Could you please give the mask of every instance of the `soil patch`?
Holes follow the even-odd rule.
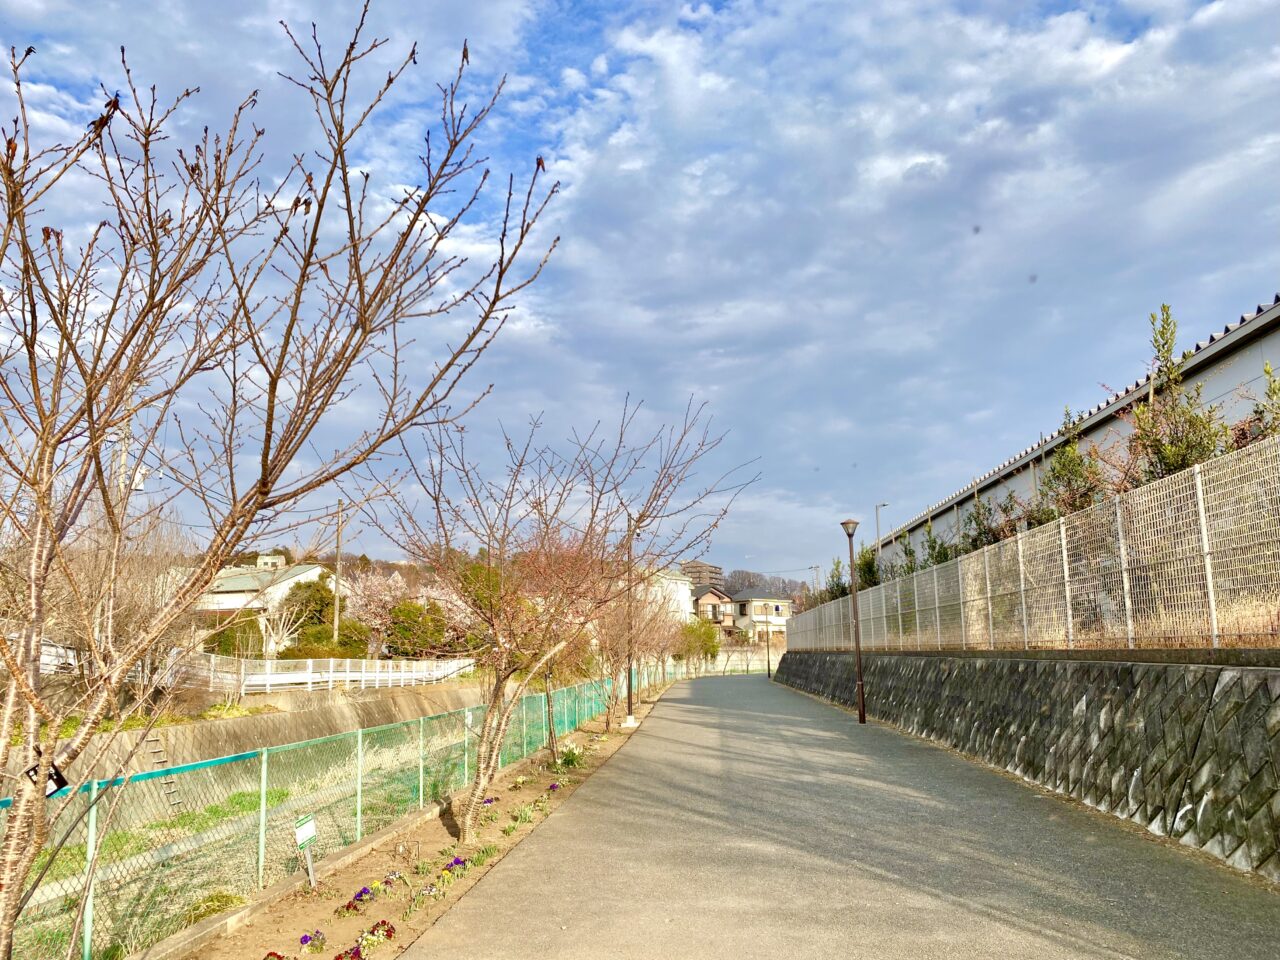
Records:
[[[466,848],[457,844],[457,827],[447,807],[440,817],[421,820],[375,844],[366,854],[317,878],[317,889],[301,888],[264,905],[233,932],[186,955],[187,960],[259,960],[274,952],[287,960],[312,956],[329,960],[356,944],[363,933],[394,927],[394,937],[377,943],[376,960],[390,960],[406,949],[510,850],[533,830],[626,742],[631,732],[617,726],[605,735],[603,719],[598,719],[561,738],[561,745],[572,745],[582,752],[579,766],[551,769],[549,752],[543,750],[503,772],[489,791],[493,801],[480,823],[475,843]],[[299,939],[318,930],[324,934],[324,948],[308,954]],[[637,719],[647,717],[660,692],[637,704]]]

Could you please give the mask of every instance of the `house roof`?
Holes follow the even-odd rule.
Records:
[[[790,598],[785,596],[778,596],[771,592],[759,587],[753,587],[751,588],[746,588],[734,594],[732,598],[735,601],[770,600],[777,602],[790,602]]]
[[[277,569],[261,569],[249,567],[232,567],[223,569],[216,574],[207,592],[212,593],[256,593],[275,585],[295,578],[318,569],[325,569],[320,565],[312,563],[299,563]]]
[[[720,598],[726,601],[732,599],[729,594],[714,585],[705,584],[698,585],[693,588],[695,600],[699,600],[705,595],[709,593],[714,593]]]
[[[1253,338],[1265,334],[1270,327],[1280,321],[1280,293],[1276,293],[1271,304],[1258,303],[1254,312],[1240,315],[1239,321],[1227,324],[1219,331],[1215,331],[1183,355],[1183,376],[1190,376],[1222,354],[1231,351]],[[956,502],[969,498],[1014,468],[1019,468],[1028,461],[1050,452],[1066,439],[1060,428],[1038,442],[1024,449],[972,481],[950,496],[931,505],[884,536],[879,544],[889,546],[903,534],[917,527],[942,510],[951,508]],[[1109,418],[1145,393],[1153,375],[1148,373],[1087,410],[1074,426],[1083,433],[1100,420]]]

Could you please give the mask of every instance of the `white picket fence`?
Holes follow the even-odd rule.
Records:
[[[244,694],[304,689],[310,691],[349,687],[377,689],[414,686],[439,683],[473,669],[476,661],[468,658],[425,660],[373,660],[330,658],[287,660],[249,660],[206,653],[178,655],[176,651],[158,669],[164,673],[158,680],[159,686],[178,686]],[[44,674],[79,672],[82,651],[47,643],[42,648],[41,669]]]

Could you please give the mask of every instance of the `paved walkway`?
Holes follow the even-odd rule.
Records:
[[[628,744],[463,898],[405,954],[405,960],[539,958],[610,960],[617,958],[869,958],[1043,960],[1097,958],[1273,960],[1280,955],[1280,895],[1275,890],[927,744],[875,724],[859,729],[851,716],[758,677],[704,679],[673,686]]]

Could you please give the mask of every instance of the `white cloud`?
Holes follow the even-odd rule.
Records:
[[[548,272],[476,375],[498,386],[476,416],[511,420],[544,409],[552,425],[612,411],[627,391],[647,398],[656,415],[681,403],[689,389],[714,399],[721,424],[734,430],[723,449],[726,464],[763,454],[764,492],[727,524],[712,556],[733,567],[742,553],[775,554],[771,569],[827,561],[833,516],[890,497],[908,517],[1057,425],[1063,403],[1079,408],[1100,397],[1098,382],[1125,383],[1144,368],[1144,316],[1161,302],[1175,303],[1189,342],[1275,292],[1280,170],[1280,60],[1274,55],[1278,0],[1199,4],[1170,0],[1132,0],[1039,18],[1012,0],[733,0],[720,4],[611,4],[597,26],[532,0],[466,6],[432,2],[425,18],[407,3],[375,4],[376,28],[398,47],[423,38],[423,65],[361,162],[399,182],[408,181],[422,119],[434,108],[431,84],[455,64],[463,35],[469,38],[477,92],[508,72],[510,85],[483,143],[496,176],[527,171],[538,154],[565,186],[546,226],[564,238]],[[6,4],[0,42],[20,45],[38,30],[41,122],[79,129],[98,80],[116,87],[115,46],[126,40],[139,71],[170,93],[193,81],[205,87],[186,130],[217,121],[252,84],[265,88],[260,115],[273,137],[301,137],[305,119],[273,77],[285,48],[271,25],[279,15],[306,22],[321,6],[293,2],[267,11],[245,0],[218,17],[191,3],[160,19],[131,3],[73,16],[66,5]],[[492,223],[458,234],[455,248],[481,259],[493,247]],[[225,70],[225,50],[238,50],[237,70]]]

